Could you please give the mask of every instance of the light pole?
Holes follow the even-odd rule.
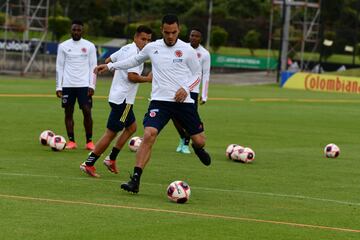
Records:
[[[207,31],[207,35],[206,48],[209,49],[210,49],[210,39],[211,33],[212,17],[213,1],[214,0],[208,0],[208,20]]]

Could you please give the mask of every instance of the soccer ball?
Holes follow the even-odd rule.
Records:
[[[168,186],[167,191],[167,195],[170,200],[177,203],[184,203],[188,201],[190,197],[191,192],[190,187],[186,182],[182,181],[174,181]]]
[[[233,153],[233,149],[237,146],[240,146],[236,144],[230,144],[226,149],[226,150],[225,154],[228,159],[231,159],[231,154]]]
[[[331,143],[327,145],[326,145],[324,149],[324,153],[327,158],[336,158],[338,157],[340,153],[340,149],[336,144],[332,143]]]
[[[230,159],[235,161],[239,161],[240,159],[240,155],[244,150],[246,148],[242,147],[244,146],[236,145],[233,149],[230,155]]]
[[[254,161],[255,157],[255,152],[250,148],[246,147],[244,148],[235,148],[232,155],[231,156],[234,161],[238,161],[244,163],[249,163],[253,161]]]
[[[50,144],[50,139],[56,134],[53,131],[49,130],[45,130],[40,134],[39,139],[40,143],[45,146]]]
[[[50,143],[51,144],[49,144],[52,150],[57,151],[61,151],[65,149],[66,145],[66,140],[63,136],[59,135],[55,135],[55,136],[51,138]]]
[[[137,151],[142,142],[142,138],[137,136],[133,137],[130,139],[128,144],[130,151],[135,152]]]

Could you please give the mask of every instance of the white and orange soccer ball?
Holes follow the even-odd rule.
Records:
[[[49,145],[50,141],[53,136],[55,136],[55,133],[53,131],[49,130],[45,130],[40,134],[39,139],[39,141],[42,145],[47,146],[45,145]]]
[[[65,149],[66,145],[66,140],[63,136],[59,135],[55,135],[55,136],[51,138],[50,143],[51,144],[49,144],[52,150],[57,151],[61,151]]]
[[[324,149],[324,153],[327,158],[336,158],[338,157],[340,153],[340,149],[336,144],[332,143],[328,144],[327,144]]]
[[[142,142],[142,138],[137,136],[132,137],[129,141],[128,144],[130,151],[135,152],[137,151]]]
[[[226,149],[226,150],[225,154],[228,159],[231,159],[231,154],[232,154],[235,147],[240,145],[236,144],[230,144]]]
[[[244,163],[249,163],[255,160],[255,153],[251,148],[239,146],[237,147],[235,147],[232,154],[231,155],[231,159],[235,161],[238,161]]]
[[[184,203],[188,201],[190,197],[191,193],[191,191],[190,187],[186,182],[182,181],[174,181],[168,186],[167,191],[167,195],[170,200],[177,203]]]

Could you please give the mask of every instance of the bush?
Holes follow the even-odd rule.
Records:
[[[260,37],[261,37],[260,33],[255,30],[249,30],[244,37],[243,41],[242,43],[244,47],[249,48],[250,51],[252,56],[254,55],[254,51],[255,49],[260,47]]]
[[[220,47],[226,44],[227,38],[228,38],[228,34],[225,29],[222,28],[218,26],[214,26],[212,29],[211,34],[211,40],[210,42],[212,49],[215,51],[213,52],[217,52]]]
[[[59,16],[55,16],[57,17],[49,17],[49,21],[48,19],[49,25],[49,29],[53,34],[58,42],[59,40],[60,42],[61,37],[68,33],[70,31],[71,25],[71,20],[67,17]]]
[[[125,17],[117,16],[111,16],[107,18],[107,19],[104,31],[105,32],[105,36],[110,37],[123,38],[125,37],[124,30],[125,27],[127,23],[127,19]]]
[[[4,25],[5,23],[5,14],[0,12],[0,26]]]

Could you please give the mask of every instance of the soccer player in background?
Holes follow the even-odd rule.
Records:
[[[93,150],[94,148],[94,144],[92,140],[92,133],[93,123],[91,110],[92,106],[92,97],[95,91],[96,79],[96,74],[93,74],[93,69],[96,67],[97,63],[96,49],[93,43],[82,38],[83,30],[83,22],[74,19],[71,26],[71,39],[65,41],[59,45],[57,54],[56,65],[56,96],[62,99],[62,107],[64,108],[65,116],[65,124],[68,137],[69,140],[66,147],[68,149],[73,149],[77,148],[74,132],[74,121],[73,116],[75,103],[77,98],[79,106],[82,111],[84,119],[83,122],[86,134],[86,149]]]
[[[205,104],[207,100],[208,88],[210,73],[210,66],[211,62],[210,57],[210,53],[200,44],[202,40],[202,34],[200,30],[193,28],[190,33],[189,40],[189,44],[195,49],[198,58],[200,62],[201,70],[201,82],[202,88],[200,104]],[[181,153],[190,154],[189,145],[190,137],[179,123],[173,120],[175,126],[180,136],[180,141],[176,151]],[[190,93],[191,98],[194,99],[196,110],[198,106],[198,102],[200,87],[200,83]]]
[[[116,166],[116,158],[123,146],[132,135],[136,131],[137,127],[133,110],[133,106],[139,83],[147,82],[151,82],[152,78],[151,73],[146,76],[141,76],[143,70],[144,64],[125,70],[115,70],[115,71],[109,95],[109,104],[112,109],[108,118],[107,127],[104,134],[97,142],[94,150],[90,153],[85,162],[80,165],[80,170],[93,177],[99,177],[94,166],[95,163],[100,156],[107,148],[116,136],[118,132],[122,131],[110,153],[103,162],[106,167],[112,172],[116,174],[118,170]],[[145,26],[139,26],[134,36],[134,42],[126,45],[106,59],[105,63],[120,61],[131,57],[137,54],[147,43],[151,41],[152,30]]]
[[[99,73],[114,69],[125,69],[139,65],[148,59],[151,59],[153,76],[152,85],[151,100],[143,121],[144,127],[144,134],[142,143],[139,148],[136,155],[136,162],[133,174],[128,182],[121,184],[121,188],[127,191],[135,193],[139,192],[140,180],[143,171],[150,159],[153,144],[160,132],[170,119],[176,119],[191,136],[194,151],[203,164],[207,166],[211,164],[211,156],[204,150],[205,142],[204,128],[194,104],[194,100],[190,98],[190,93],[200,81],[201,69],[195,50],[188,44],[177,38],[180,31],[178,18],[174,15],[165,15],[162,20],[162,32],[163,38],[148,44],[140,51],[138,55],[126,60],[118,62],[105,64],[97,66],[94,72]]]

